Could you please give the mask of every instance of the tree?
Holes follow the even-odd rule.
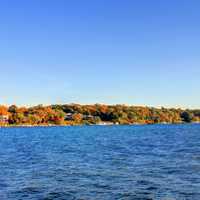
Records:
[[[182,118],[184,122],[190,123],[192,121],[193,115],[193,114],[187,111],[185,111],[181,113],[181,118]]]
[[[17,109],[17,106],[16,105],[12,105],[8,108],[8,112],[12,113],[16,113]]]
[[[8,111],[7,107],[5,106],[0,105],[0,115],[8,115],[9,114]]]
[[[73,114],[72,118],[74,122],[79,124],[82,120],[82,114],[78,113],[74,113],[76,114]]]

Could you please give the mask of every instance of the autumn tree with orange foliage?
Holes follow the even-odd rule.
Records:
[[[138,106],[116,105],[106,105],[98,104],[90,105],[68,104],[63,105],[52,105],[46,106],[40,105],[28,108],[24,107],[17,107],[16,105],[12,105],[7,108],[6,106],[0,105],[0,123],[12,125],[64,125],[93,124],[97,124],[102,122],[106,122],[120,124],[144,124],[167,123],[185,123],[191,122],[200,123],[200,110],[190,110],[159,108],[146,107]]]

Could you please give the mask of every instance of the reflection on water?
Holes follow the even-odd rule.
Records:
[[[47,199],[78,199],[86,200],[101,199],[105,200],[110,199],[136,200],[159,199],[171,200],[176,199],[181,200],[183,199],[200,200],[200,125],[147,125],[145,126],[88,126],[82,127],[18,128],[0,128],[0,199]]]

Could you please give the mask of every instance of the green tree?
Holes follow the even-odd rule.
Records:
[[[187,111],[185,111],[181,113],[181,118],[182,118],[184,122],[190,123],[191,122],[193,118],[193,114]]]

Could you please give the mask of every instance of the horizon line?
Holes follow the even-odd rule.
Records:
[[[141,104],[137,104],[119,103],[96,103],[84,103],[76,102],[78,103],[72,102],[68,103],[44,103],[26,104],[8,104],[0,103],[0,105],[7,106],[5,107],[9,107],[13,105],[14,105],[18,107],[26,107],[28,108],[37,106],[41,105],[42,106],[62,105],[78,105],[83,106],[94,105],[98,105],[115,106],[120,105],[130,107],[132,106],[137,107],[142,107],[155,108],[159,109],[163,108],[170,109],[179,109],[188,110],[186,109],[193,110],[200,109],[200,108],[196,107],[184,106],[175,106],[157,105],[158,106],[154,105]]]

